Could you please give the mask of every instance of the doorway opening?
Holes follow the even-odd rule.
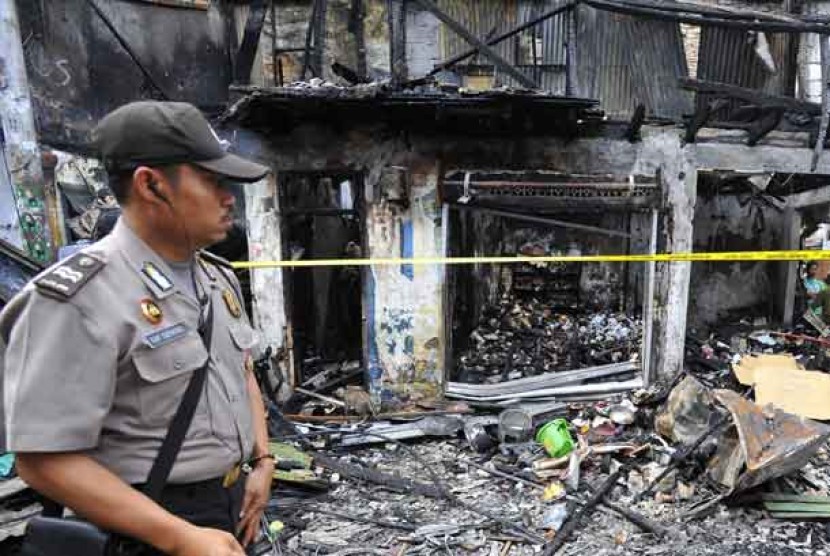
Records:
[[[292,353],[297,384],[305,384],[311,381],[360,382],[363,354],[362,274],[360,267],[340,266],[336,267],[290,268],[285,273],[286,312],[293,344]],[[364,225],[361,175],[347,172],[294,172],[280,174],[278,187],[282,219],[281,230],[284,260],[296,260],[361,258],[363,250]]]

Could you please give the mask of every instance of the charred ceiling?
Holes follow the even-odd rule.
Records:
[[[234,89],[246,94],[231,109],[224,119],[254,130],[267,133],[286,133],[302,124],[317,123],[339,130],[382,124],[391,130],[460,135],[496,135],[525,134],[576,137],[594,130],[602,120],[602,113],[595,109],[597,102],[589,99],[559,97],[534,93],[493,92],[476,94],[444,93],[437,89],[401,91],[355,88],[318,87],[312,88]]]

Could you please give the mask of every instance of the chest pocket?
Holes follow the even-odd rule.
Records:
[[[144,345],[133,353],[133,362],[139,378],[138,395],[142,421],[149,425],[167,428],[180,403],[193,372],[201,367],[208,358],[208,354],[199,336],[190,330],[184,337],[153,349]],[[193,433],[198,426],[198,415],[207,413],[207,406],[203,395],[198,404],[193,424],[190,429]]]

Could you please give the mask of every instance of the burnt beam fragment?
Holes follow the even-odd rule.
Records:
[[[444,493],[436,485],[425,484],[383,473],[362,465],[348,464],[316,452],[313,457],[317,464],[339,474],[343,477],[361,480],[382,486],[396,492],[407,494],[417,494],[433,498],[444,498]]]
[[[727,101],[723,99],[716,99],[701,106],[697,109],[693,117],[687,126],[686,133],[684,139],[688,143],[694,143],[696,140],[696,136],[700,129],[704,127],[711,118],[712,114],[727,105]]]
[[[755,146],[762,138],[775,129],[781,121],[784,114],[784,110],[780,108],[772,108],[762,112],[758,120],[752,124],[749,130],[749,136],[747,140],[747,146]]]
[[[551,542],[546,545],[541,556],[552,556],[564,545],[570,535],[574,532],[582,518],[592,512],[596,505],[601,502],[604,497],[611,492],[623,471],[627,468],[624,465],[608,477],[604,483],[594,491],[591,497],[576,511],[569,517]]]
[[[830,124],[830,44],[827,36],[819,36],[822,84],[822,95],[821,116],[818,134],[814,149],[811,166],[811,170],[815,171],[827,137],[828,124]]]
[[[460,36],[466,41],[479,50],[482,54],[493,62],[495,66],[524,86],[533,89],[539,89],[538,84],[532,79],[520,71],[511,64],[483,41],[477,37],[464,26],[441,10],[438,5],[431,0],[412,0],[430,12],[454,32]]]
[[[821,108],[818,104],[785,96],[770,95],[757,90],[729,84],[686,78],[680,78],[679,83],[682,88],[694,91],[700,94],[709,94],[736,99],[755,104],[764,108],[782,108],[788,111],[799,112],[815,115],[821,114]]]
[[[251,73],[267,11],[267,2],[264,0],[253,0],[250,5],[242,42],[237,53],[234,66],[235,70],[235,82],[242,84],[249,84]]]
[[[369,82],[366,78],[361,76],[358,72],[338,62],[334,62],[331,67],[334,74],[342,78],[351,85]]]
[[[684,4],[682,11],[678,8],[668,7],[662,3],[640,1],[592,0],[582,0],[588,5],[596,9],[657,20],[683,23],[705,27],[706,26],[770,32],[793,33],[816,33],[822,35],[830,34],[830,26],[825,23],[820,23],[792,18],[780,19],[762,19],[756,16],[744,18],[727,17],[723,14],[710,15],[697,8],[684,8],[689,4]]]
[[[632,143],[637,142],[641,140],[641,128],[645,121],[646,111],[644,104],[640,103],[636,107],[625,133],[625,138]]]

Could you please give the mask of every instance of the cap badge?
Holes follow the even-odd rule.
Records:
[[[159,324],[163,318],[163,314],[161,310],[153,300],[144,298],[140,303],[141,312],[145,319],[153,325]]]
[[[222,297],[229,311],[234,318],[238,318],[241,316],[242,312],[241,308],[237,300],[235,295],[228,289],[224,289],[222,292]]]

